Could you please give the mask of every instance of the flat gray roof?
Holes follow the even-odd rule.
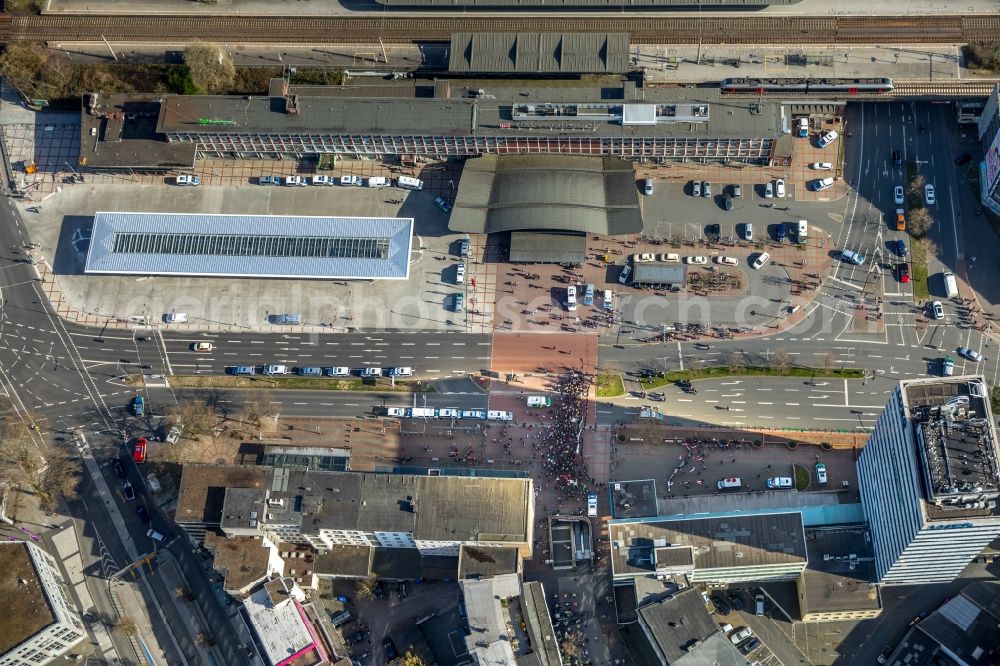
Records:
[[[451,72],[516,73],[522,74],[543,73],[625,73],[629,67],[629,33],[452,33],[449,68]]]
[[[527,230],[568,231],[606,235],[618,235],[642,231],[642,218],[632,164],[617,157],[599,157],[572,155],[490,155],[466,160],[449,223],[450,230],[471,233],[492,233]]]
[[[537,138],[542,136],[650,138],[657,137],[699,140],[776,138],[782,136],[781,103],[775,100],[722,98],[718,86],[701,88],[673,87],[643,87],[623,77],[609,75],[571,81],[520,79],[465,79],[384,81],[334,87],[296,87],[294,97],[198,96],[164,96],[156,131],[166,134],[247,135],[263,134],[320,135],[378,135]],[[625,123],[626,105],[639,105],[628,113],[643,122]],[[646,123],[650,106],[654,107],[656,123]]]
[[[798,590],[800,614],[804,616],[809,613],[825,613],[877,609],[881,607],[881,600],[877,587],[872,544],[866,540],[866,529],[860,528],[838,530],[826,528],[809,532],[808,540],[808,564],[802,575]]]
[[[510,239],[509,262],[514,263],[538,263],[583,264],[586,258],[586,236],[582,234],[531,232],[513,232]]]
[[[638,263],[634,265],[634,271],[632,279],[632,284],[668,284],[683,285],[685,281],[686,268],[681,265],[671,265],[659,263]]]
[[[626,522],[610,524],[611,557],[614,575],[655,573],[657,565],[653,556],[655,549],[669,547],[688,547],[694,552],[694,569],[743,568],[806,562],[806,548],[801,513],[790,512],[781,514],[765,514],[672,520],[661,518],[653,522]]]
[[[655,643],[655,647],[670,665],[685,663],[684,658],[692,658],[691,664],[714,664],[718,666],[736,666],[747,663],[739,654],[732,643],[720,632],[719,627],[709,613],[701,593],[696,589],[690,587],[669,598],[642,606],[638,612],[641,622],[647,630],[644,635]],[[697,657],[706,656],[704,660]]]
[[[381,218],[119,212],[100,212],[95,215],[85,272],[95,274],[174,275],[220,277],[227,276],[311,279],[389,279],[404,280],[408,278],[413,218]]]

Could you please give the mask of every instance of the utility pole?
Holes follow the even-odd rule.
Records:
[[[102,33],[101,37],[102,39],[109,49],[115,61],[118,61],[118,57],[114,50],[110,44],[106,39]]]

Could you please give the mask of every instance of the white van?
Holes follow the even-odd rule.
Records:
[[[733,489],[737,489],[741,487],[741,479],[737,477],[735,478],[725,478],[718,481],[717,486],[719,490]]]
[[[387,178],[381,177],[369,177],[366,182],[367,187],[372,188],[377,188],[386,187],[390,184]]]
[[[613,311],[613,292],[610,290],[604,290],[603,299],[603,309],[606,311]]]
[[[566,306],[568,311],[575,311],[577,307],[576,294],[576,288],[572,286],[567,288],[567,297]]]
[[[420,191],[422,190],[424,185],[422,180],[416,178],[405,176],[400,176],[397,180],[397,187],[404,189]]]
[[[508,421],[513,421],[513,416],[512,412],[507,411],[489,410],[487,413],[487,420]]]
[[[807,220],[799,220],[797,223],[797,229],[796,231],[799,242],[803,242],[807,237]]]
[[[945,289],[947,298],[956,298],[959,294],[957,279],[954,273],[950,272],[945,272],[943,275]]]
[[[552,399],[547,396],[527,396],[527,407],[537,407],[542,408],[552,406]]]
[[[767,479],[767,487],[774,489],[788,489],[793,487],[793,481],[791,477],[774,477]]]

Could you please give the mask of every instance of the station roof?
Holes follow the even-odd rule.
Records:
[[[164,96],[156,130],[166,135],[290,134],[295,135],[377,135],[536,138],[546,136],[575,136],[619,138],[748,139],[784,137],[779,100],[722,98],[718,87],[644,87],[625,77],[606,75],[575,81],[511,78],[491,80],[473,79],[410,79],[398,81],[366,81],[354,86],[296,86],[290,96]],[[627,107],[637,105],[647,112],[652,107],[655,122],[629,123],[624,116],[635,116]]]
[[[539,263],[580,264],[584,263],[586,256],[586,236],[582,234],[561,233],[515,232],[511,234],[509,257],[510,263]]]
[[[673,8],[694,7],[698,5],[697,0],[374,0],[379,4],[389,6],[402,6],[436,8],[478,8],[533,7],[552,10],[575,8],[591,9],[612,8],[616,10],[629,8],[633,9],[650,8]],[[783,6],[795,4],[802,0],[703,0],[701,5],[707,7],[725,7],[748,8],[775,5]]]
[[[629,67],[629,33],[452,33],[449,72],[517,73],[522,74],[545,73],[625,73]]]
[[[99,212],[95,216],[85,270],[89,274],[171,275],[222,277],[226,276],[322,279],[408,279],[413,218],[377,218],[120,212]]]
[[[466,161],[449,222],[450,230],[471,233],[493,233],[528,230],[539,231],[568,231],[606,235],[620,235],[642,231],[642,220],[632,164],[619,158],[557,155],[485,155]]]

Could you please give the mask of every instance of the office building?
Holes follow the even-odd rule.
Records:
[[[0,541],[0,603],[5,611],[0,616],[0,666],[36,666],[51,663],[85,638],[86,632],[77,610],[67,596],[66,585],[55,559],[34,543],[20,541]]]
[[[858,472],[861,496],[874,544],[877,581],[884,584],[921,584],[952,581],[1000,532],[998,451],[988,387],[982,376],[906,380],[898,383],[858,461]]]

